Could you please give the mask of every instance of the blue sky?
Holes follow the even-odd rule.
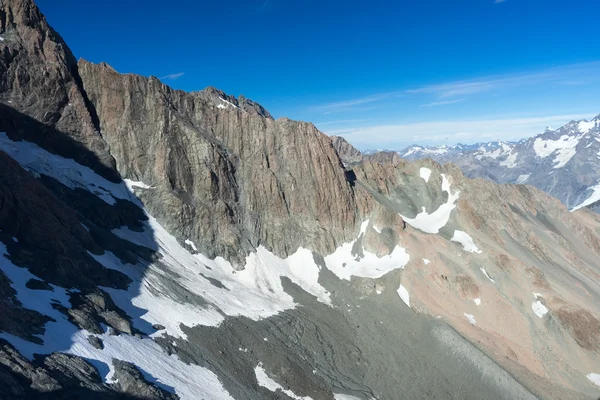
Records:
[[[360,148],[397,148],[411,143],[440,144],[521,138],[541,132],[546,125],[558,126],[571,119],[590,118],[600,113],[600,44],[598,33],[600,2],[589,0],[405,0],[388,1],[286,0],[175,1],[137,0],[119,1],[37,0],[52,26],[64,37],[76,56],[95,62],[105,61],[119,71],[157,76],[174,88],[192,91],[211,85],[235,95],[243,94],[264,105],[275,116],[310,121],[327,134],[341,134]]]

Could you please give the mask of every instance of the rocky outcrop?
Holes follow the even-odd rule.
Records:
[[[114,359],[113,361],[114,373],[112,379],[116,382],[112,385],[118,392],[131,394],[143,399],[154,400],[172,400],[179,399],[179,396],[169,393],[162,389],[150,384],[146,381],[141,373],[133,364]]]
[[[105,65],[94,64],[81,60],[78,65],[86,92],[98,115],[103,136],[109,145],[120,172],[125,177],[145,182],[155,188],[147,196],[140,194],[146,206],[154,216],[179,238],[192,240],[201,252],[211,257],[222,256],[241,263],[247,254],[262,245],[282,256],[287,256],[303,246],[321,253],[331,252],[354,233],[358,220],[354,194],[330,139],[311,124],[283,119],[276,120],[235,107],[220,107],[198,95],[174,90],[155,79],[132,75],[121,75]],[[221,98],[221,94],[209,90],[204,97],[212,93]]]
[[[341,159],[345,164],[349,164],[359,162],[363,159],[363,155],[359,150],[354,147],[342,137],[338,136],[331,136],[332,142],[333,145]]]
[[[229,95],[222,91],[211,86],[209,86],[201,91],[191,93],[194,95],[221,109],[238,109],[250,114],[264,117],[269,119],[273,119],[272,115],[261,105],[241,95],[237,97]]]
[[[13,139],[22,138],[35,142],[52,152],[75,159],[82,164],[90,166],[111,179],[117,181],[119,176],[114,169],[114,161],[109,154],[108,146],[100,135],[98,118],[89,107],[89,102],[82,88],[76,61],[68,47],[60,36],[49,25],[32,0],[10,0],[0,3],[0,103],[4,104],[0,117],[0,131],[6,131]]]

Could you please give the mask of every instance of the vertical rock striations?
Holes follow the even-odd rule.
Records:
[[[312,124],[284,119],[273,120],[263,108],[250,100],[229,97],[214,89],[192,94],[174,90],[154,78],[120,74],[104,64],[93,64],[81,59],[79,67],[85,90],[98,115],[103,136],[109,145],[119,171],[125,177],[142,181],[155,187],[152,195],[143,199],[148,209],[177,236],[194,241],[199,251],[212,257],[219,255],[241,262],[244,256],[261,244],[283,257],[292,254],[300,245],[326,254],[351,236],[357,224],[356,207],[352,188],[347,181],[341,162],[329,138],[317,130]]]

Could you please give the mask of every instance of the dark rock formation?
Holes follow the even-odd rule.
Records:
[[[146,381],[140,371],[133,364],[114,359],[113,360],[114,374],[112,378],[117,382],[111,385],[119,392],[138,396],[139,398],[151,400],[163,400],[180,399],[177,395],[172,394],[160,388],[150,384]]]
[[[45,18],[31,0],[11,0],[0,3],[0,33],[4,40],[0,42],[0,102],[10,107],[4,109],[0,118],[0,130],[5,131],[13,138],[23,138],[37,143],[52,152],[73,158],[82,164],[90,166],[109,178],[116,181],[120,178],[114,169],[114,161],[108,152],[108,147],[100,135],[98,118],[89,107],[89,102],[82,89],[81,80],[78,74],[76,61],[68,47],[60,36],[48,24]],[[68,140],[56,132],[62,132],[75,141]],[[33,120],[39,122],[44,129],[39,130],[40,124],[32,124]],[[19,118],[20,114],[27,115],[30,119]],[[10,113],[10,108],[16,111]]]

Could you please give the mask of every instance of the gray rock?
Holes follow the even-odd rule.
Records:
[[[1,373],[0,382],[5,382],[0,387],[5,389],[14,388],[13,394],[23,393],[28,390],[32,389],[38,392],[50,392],[58,390],[62,388],[58,381],[54,378],[42,367],[35,366],[26,359],[11,345],[3,339],[0,339],[0,365],[5,369],[0,369]],[[6,391],[11,393],[11,390]]]
[[[88,342],[97,349],[101,350],[105,348],[104,347],[102,339],[98,338],[98,337],[93,335],[89,335],[87,338]]]
[[[170,393],[163,389],[147,382],[142,374],[137,367],[130,363],[114,359],[113,360],[114,374],[112,379],[117,381],[111,385],[118,391],[127,394],[141,398],[151,400],[163,400],[180,399],[177,395]]]
[[[350,238],[359,221],[353,190],[330,139],[311,124],[283,118],[276,120],[235,107],[220,108],[201,96],[171,89],[156,79],[127,74],[119,74],[107,66],[80,60],[78,67],[85,90],[99,117],[100,127],[123,176],[149,184],[155,188],[135,190],[148,210],[171,232],[180,239],[191,239],[200,252],[210,257],[222,256],[242,265],[246,255],[262,245],[282,256],[293,254],[300,245],[327,254]],[[115,103],[114,98],[124,99]]]
[[[84,387],[98,392],[107,390],[97,370],[90,364],[81,358],[74,356],[61,353],[53,353],[43,359],[42,363],[45,368],[60,384],[64,389]]]

